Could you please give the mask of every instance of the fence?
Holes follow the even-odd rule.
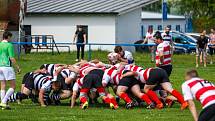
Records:
[[[88,60],[91,60],[92,58],[92,46],[117,46],[132,47],[136,47],[141,46],[145,47],[152,46],[156,46],[156,44],[128,44],[124,43],[118,44],[111,44],[95,43],[86,43],[88,44],[84,44],[88,47]],[[18,55],[18,59],[20,59],[21,53],[21,49],[23,45],[41,45],[39,44],[43,45],[45,43],[41,42],[42,43],[36,42],[13,42],[14,45],[18,45],[17,49]],[[78,45],[75,43],[47,43],[45,44],[50,45],[54,46],[54,44],[57,49],[57,52],[60,54],[57,47],[59,46],[57,45],[67,45],[65,46],[72,45]],[[185,44],[175,44],[175,46],[185,48],[187,48],[187,45]],[[54,49],[50,49],[52,50],[52,54],[54,54]],[[189,47],[196,48],[194,44],[193,46],[191,46]],[[83,44],[78,44],[81,45]]]

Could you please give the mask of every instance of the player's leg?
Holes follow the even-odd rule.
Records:
[[[203,53],[204,63],[204,67],[207,67],[207,54],[206,50],[203,50],[202,55]]]
[[[183,109],[187,108],[188,105],[186,101],[184,101],[184,99],[181,93],[178,91],[172,88],[172,86],[170,82],[165,82],[160,84],[162,85],[162,86],[164,90],[168,91],[170,94],[177,98],[177,101],[182,105],[181,109],[183,110]]]
[[[6,93],[6,81],[2,80],[1,83],[1,101],[2,101]]]
[[[81,45],[81,59],[84,60],[84,55],[85,51],[84,53],[85,47],[85,45]]]
[[[132,85],[131,90],[134,95],[135,96],[142,100],[142,101],[146,102],[149,107],[151,104],[152,107],[150,108],[154,108],[153,105],[153,103],[149,97],[145,94],[141,92],[140,88],[141,87],[137,84],[133,86]]]
[[[198,69],[199,65],[199,64],[198,60],[200,55],[200,51],[197,47],[196,50],[196,66]]]
[[[77,57],[76,61],[79,61],[80,57],[80,51],[81,45],[77,45],[79,44],[75,45],[77,46]]]
[[[128,87],[127,86],[123,86],[119,85],[117,88],[117,92],[116,92],[118,96],[126,102],[126,108],[128,108],[128,109],[133,107],[132,100],[126,92],[128,89]]]

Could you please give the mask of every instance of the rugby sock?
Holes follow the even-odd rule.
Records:
[[[179,103],[183,104],[185,102],[183,97],[180,92],[176,91],[178,90],[173,90],[171,94],[175,97],[176,97]]]
[[[146,93],[149,97],[149,98],[157,104],[162,104],[162,103],[159,99],[155,92],[151,90],[150,90]]]
[[[145,94],[144,93],[141,97],[141,100],[145,101],[148,105],[152,103],[152,102],[149,97]]]
[[[118,106],[118,104],[114,97],[110,99],[112,104],[115,106]]]
[[[106,97],[104,97],[103,100],[106,104],[110,104],[111,102],[110,98]]]
[[[18,92],[16,96],[16,98],[21,100],[24,99],[28,99],[28,95],[24,94],[25,93]]]
[[[83,103],[87,102],[87,98],[85,96],[81,96],[80,98],[80,102]]]
[[[15,102],[16,100],[16,93],[14,93],[9,97],[8,101],[11,102]]]
[[[3,104],[6,104],[9,97],[14,93],[14,89],[13,88],[9,88],[7,92],[2,101]]]
[[[5,90],[1,90],[1,101],[2,101],[5,95]]]
[[[121,98],[127,103],[131,103],[132,101],[129,96],[125,93],[124,92],[120,94],[120,98]]]

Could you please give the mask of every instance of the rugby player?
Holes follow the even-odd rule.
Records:
[[[168,76],[170,76],[172,71],[171,57],[172,55],[171,51],[171,47],[169,43],[169,42],[164,41],[161,36],[157,35],[155,36],[155,40],[156,38],[155,43],[158,44],[156,52],[156,66],[163,69],[167,72]]]
[[[47,103],[46,105],[46,99],[44,99],[45,96],[46,98],[51,90],[59,90],[60,86],[60,84],[56,81],[57,82],[52,82],[51,80],[51,76],[47,75],[48,74],[36,73],[37,74],[33,73],[27,73],[30,75],[25,77],[28,77],[26,78],[24,83],[25,85],[22,91],[23,92],[18,92],[16,96],[18,97],[16,98],[20,100],[21,103],[21,100],[26,99],[27,99],[29,95],[31,95],[34,90],[36,96],[37,94],[39,97],[39,101],[42,107],[46,107]],[[47,95],[45,95],[46,93]]]
[[[12,63],[16,68],[18,73],[20,72],[20,68],[16,62],[14,53],[14,49],[12,43],[10,43],[12,35],[12,33],[6,31],[6,32],[3,33],[3,39],[0,43],[0,72],[1,90],[1,101],[0,108],[1,106],[3,110],[4,109],[9,108],[9,105],[7,105],[8,98],[13,94],[16,86],[15,78],[16,79],[14,70],[12,66]],[[10,83],[10,88],[9,88],[6,93],[6,82],[9,81]]]
[[[114,52],[118,54],[118,59],[120,62],[124,62],[129,64],[133,64],[134,63],[134,59],[132,53],[128,51],[124,51],[121,46],[116,46],[114,50]]]
[[[197,71],[195,70],[190,70],[186,72],[185,76],[185,80],[186,80],[182,85],[182,89],[185,101],[187,101],[189,105],[189,108],[192,114],[195,121],[215,121],[215,86],[211,82],[204,79],[200,78]],[[201,102],[203,109],[200,114],[199,117],[195,106],[194,99],[195,99]]]

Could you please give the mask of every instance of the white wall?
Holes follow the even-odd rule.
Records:
[[[171,26],[172,30],[176,31],[174,30],[176,30],[176,25],[180,25],[181,31],[184,32],[185,32],[185,28],[186,20],[181,19],[175,20],[177,19],[168,19],[170,20],[166,20],[164,23],[164,26],[171,25],[172,27]],[[148,29],[149,24],[150,25],[153,25],[153,29],[156,30],[158,30],[158,25],[162,25],[162,21],[160,20],[155,20],[157,19],[153,20],[143,19],[142,22],[143,27],[144,25],[145,31],[146,33]]]
[[[79,25],[88,25],[88,37],[89,43],[115,43],[115,15],[42,15],[36,16],[31,15],[33,16],[27,16],[24,22],[25,25],[32,25],[32,34],[35,35],[54,35],[56,43],[57,42],[71,42],[73,39],[74,34],[76,30],[76,26]],[[114,48],[111,46],[93,46],[92,49],[96,49],[101,48],[107,50],[111,50]],[[72,45],[72,49],[76,48]]]
[[[137,9],[128,13],[124,14],[118,16],[116,25],[117,27],[116,33],[117,37],[116,36],[117,43],[125,43],[132,44],[138,40],[140,40],[141,36],[141,15],[142,9]],[[131,51],[135,50],[134,49],[134,47],[123,47]]]

